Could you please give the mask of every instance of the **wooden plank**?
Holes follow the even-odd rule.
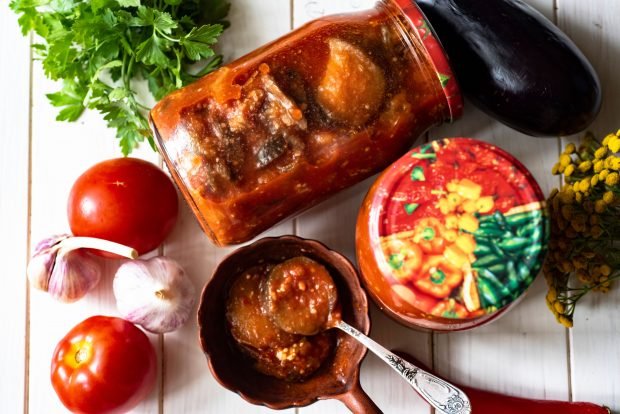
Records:
[[[620,298],[620,291],[616,285],[609,294],[592,293],[579,303],[574,320],[575,327],[571,331],[571,372],[572,398],[577,401],[585,400],[607,405],[615,412],[620,409],[620,380],[617,374],[620,370],[620,351],[617,344],[620,333],[620,323],[615,316]],[[571,37],[592,63],[600,76],[603,87],[604,98],[602,111],[595,122],[589,129],[601,137],[620,128],[618,113],[620,106],[620,82],[617,75],[617,69],[620,65],[620,29],[615,18],[620,14],[620,4],[613,0],[606,0],[593,3],[574,0],[560,0],[558,14],[559,26]]]
[[[39,63],[35,61],[33,91],[32,150],[32,184],[31,247],[43,238],[53,234],[63,233],[69,230],[66,215],[66,201],[73,182],[82,172],[98,161],[121,156],[113,130],[107,129],[99,114],[88,112],[76,123],[68,124],[55,121],[57,110],[49,105],[45,94],[56,90],[58,86],[45,79]],[[31,412],[61,412],[63,409],[49,381],[49,366],[53,350],[60,339],[76,324],[93,315],[117,315],[111,286],[113,273],[119,263],[108,260],[105,273],[99,286],[82,300],[70,305],[55,302],[47,294],[32,290],[30,305],[30,370],[29,374],[30,398],[29,404]],[[155,413],[159,411],[159,390],[157,386],[149,397],[137,407],[136,412]],[[158,163],[158,157],[146,144],[141,149],[132,155]],[[151,341],[158,350],[158,336],[150,334]]]
[[[455,381],[477,387],[514,395],[543,398],[568,399],[567,364],[567,351],[565,330],[558,326],[546,308],[544,297],[546,290],[544,281],[540,277],[530,289],[525,299],[506,315],[490,325],[468,332],[435,336],[435,365],[440,372]],[[546,194],[557,185],[557,179],[550,175],[550,168],[556,160],[558,152],[558,140],[527,137],[502,125],[468,105],[463,119],[455,124],[431,131],[433,139],[451,136],[468,136],[489,141],[503,148],[514,155],[530,169]],[[528,1],[549,18],[553,18],[553,1],[549,0]]]
[[[319,240],[355,261],[355,225],[358,211],[364,196],[375,178],[374,177],[345,191],[298,217],[297,224],[298,235]],[[373,355],[369,355],[362,364],[361,381],[363,388],[384,412],[395,413],[430,413],[430,409],[400,377]],[[429,334],[408,330],[389,319],[372,304],[371,314],[372,318],[372,337],[388,348],[396,348],[407,351],[423,361],[430,364],[432,360]],[[296,27],[314,18],[329,14],[363,10],[376,4],[371,0],[354,0],[339,2],[324,0],[294,0],[294,23]],[[324,401],[299,411],[306,413],[317,413],[321,412],[344,413],[349,411],[341,404],[334,401]]]
[[[261,407],[250,405],[235,394],[224,389],[218,384],[209,371],[206,359],[198,344],[198,330],[197,325],[193,319],[178,331],[165,336],[164,412],[175,413],[206,412],[223,413],[241,412],[246,413],[263,413],[271,411]],[[261,1],[239,0],[234,2],[230,17],[231,29],[223,35],[219,46],[227,61],[232,60],[289,31],[290,27],[290,6],[280,0]],[[218,248],[212,245],[199,227],[196,220],[186,204],[182,203],[180,221],[165,246],[165,254],[179,261],[193,280],[198,292],[201,292],[216,265],[228,254],[237,248]],[[293,234],[293,223],[290,219],[260,237],[288,234]]]
[[[293,0],[293,16],[294,26],[297,27],[313,19],[321,17],[325,15],[350,12],[355,11],[359,11],[373,7],[377,0],[349,0],[339,1],[317,0]]]
[[[15,413],[22,412],[24,408],[24,397],[26,322],[27,297],[26,290],[27,283],[25,274],[28,251],[28,191],[29,169],[29,108],[30,59],[29,40],[22,36],[18,28],[16,15],[6,7],[0,7],[0,56],[10,56],[10,64],[0,65],[0,76],[3,80],[3,97],[0,103],[0,135],[3,145],[0,155],[0,231],[2,238],[0,249],[3,266],[3,289],[5,296],[0,303],[0,329],[4,332],[0,362],[3,372],[0,376],[0,413]]]

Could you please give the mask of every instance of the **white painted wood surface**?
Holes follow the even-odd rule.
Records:
[[[570,333],[569,339],[571,368],[571,389],[574,400],[584,400],[589,399],[603,402],[616,410],[620,410],[620,323],[613,315],[618,311],[620,301],[620,290],[616,289],[606,295],[591,296],[586,298],[576,313],[575,322],[576,327]],[[620,16],[620,2],[613,0],[602,0],[589,7],[578,0],[561,0],[558,12],[558,24],[577,44],[595,67],[601,78],[604,94],[604,100],[602,110],[597,120],[590,128],[599,136],[620,129],[620,78],[617,71],[620,66],[620,26],[617,22],[617,16]]]
[[[73,305],[56,304],[45,295],[26,289],[25,268],[28,251],[41,237],[67,230],[66,200],[71,184],[82,171],[96,162],[119,155],[113,131],[107,130],[96,114],[88,114],[75,124],[54,122],[56,110],[49,105],[44,95],[56,86],[45,79],[38,63],[34,62],[32,76],[27,39],[20,37],[14,16],[3,4],[0,8],[0,39],[2,94],[0,101],[0,226],[4,296],[0,303],[0,328],[4,334],[0,346],[0,413],[64,413],[49,383],[49,363],[55,344],[74,324],[94,314],[116,314],[110,286],[114,264],[110,264],[107,277],[93,294]],[[482,388],[523,396],[594,401],[620,411],[620,324],[616,315],[620,296],[618,289],[608,295],[595,297],[577,309],[576,328],[569,333],[556,324],[544,305],[545,283],[539,279],[523,302],[502,319],[489,326],[468,333],[436,335],[415,332],[399,326],[372,308],[373,337],[390,347],[406,350],[455,380]],[[150,336],[160,355],[160,384],[134,412],[141,413],[255,413],[268,411],[251,405],[219,386],[211,376],[197,342],[197,329],[192,323],[177,332],[163,336]],[[592,128],[598,135],[620,128],[620,83],[617,74],[620,63],[620,27],[614,19],[620,15],[620,2],[614,0],[586,2],[579,0],[529,0],[570,35],[592,61],[601,76],[606,94],[604,110]],[[372,4],[373,0],[233,0],[232,27],[222,40],[221,49],[230,60],[321,14],[356,10]],[[429,132],[430,138],[463,135],[489,140],[513,153],[532,170],[545,192],[558,183],[548,172],[559,152],[560,139],[541,140],[521,136],[468,106],[462,121]],[[353,259],[354,255],[354,223],[359,205],[371,179],[346,191],[310,211],[273,229],[269,234],[290,234],[319,239]],[[218,249],[209,244],[188,208],[183,203],[179,223],[161,250],[182,263],[198,287],[203,287],[216,263],[232,249]],[[386,413],[431,414],[431,410],[388,368],[370,355],[362,366],[362,386]],[[348,412],[340,403],[329,401],[290,411],[343,413]],[[145,147],[135,155],[159,163],[158,156]]]

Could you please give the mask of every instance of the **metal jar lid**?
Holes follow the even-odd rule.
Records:
[[[357,248],[358,258],[366,287],[379,306],[396,319],[410,326],[439,330],[454,330],[471,328],[491,319],[520,297],[532,283],[539,271],[546,252],[549,234],[549,224],[542,191],[529,171],[511,155],[496,146],[469,138],[450,138],[424,145],[411,151],[391,166],[382,174],[368,194],[358,220]]]
[[[450,122],[451,122],[461,117],[463,112],[463,100],[459,86],[450,64],[448,56],[444,49],[431,25],[417,4],[411,0],[392,0],[392,3],[396,4],[411,26],[412,31],[417,35],[421,44],[426,51],[432,63],[446,98],[450,112]]]

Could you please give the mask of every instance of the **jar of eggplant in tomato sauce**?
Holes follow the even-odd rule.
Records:
[[[218,245],[238,244],[251,239],[287,217],[313,206],[333,194],[382,170],[408,150],[417,138],[429,128],[460,116],[463,102],[443,50],[417,6],[411,0],[381,0],[373,9],[361,12],[323,17],[225,66],[190,85],[165,97],[151,112],[151,124],[160,150],[174,178],[208,236]]]

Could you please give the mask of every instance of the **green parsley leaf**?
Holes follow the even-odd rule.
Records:
[[[149,90],[156,100],[214,70],[221,64],[223,58],[212,49],[228,23],[225,19],[231,6],[226,0],[12,0],[8,5],[18,16],[18,22],[24,36],[33,31],[43,39],[32,46],[34,54],[42,63],[45,74],[51,79],[64,81],[62,90],[48,95],[51,104],[59,109],[57,119],[63,121],[76,121],[86,109],[96,110],[101,114],[109,127],[114,128],[123,154],[127,155],[145,140],[155,149],[146,116],[150,108],[143,104],[153,99],[138,96],[136,83],[146,81]]]
[[[166,55],[162,49],[162,41],[154,34],[136,48],[136,60],[144,63],[148,65],[164,66],[165,67],[170,65],[170,59]]]
[[[139,0],[116,0],[117,3],[122,7],[138,7],[141,5],[141,1]]]
[[[210,58],[215,54],[212,48],[216,38],[224,31],[222,26],[218,24],[214,25],[204,25],[197,29],[193,28],[188,34],[181,39],[181,45],[183,46],[187,56],[191,59],[197,61],[203,58]]]
[[[75,82],[66,79],[62,90],[58,92],[49,94],[47,96],[53,106],[64,108],[59,113],[56,119],[59,121],[76,121],[81,115],[85,109],[85,107],[83,103],[86,96],[87,91],[83,89],[80,85]]]

